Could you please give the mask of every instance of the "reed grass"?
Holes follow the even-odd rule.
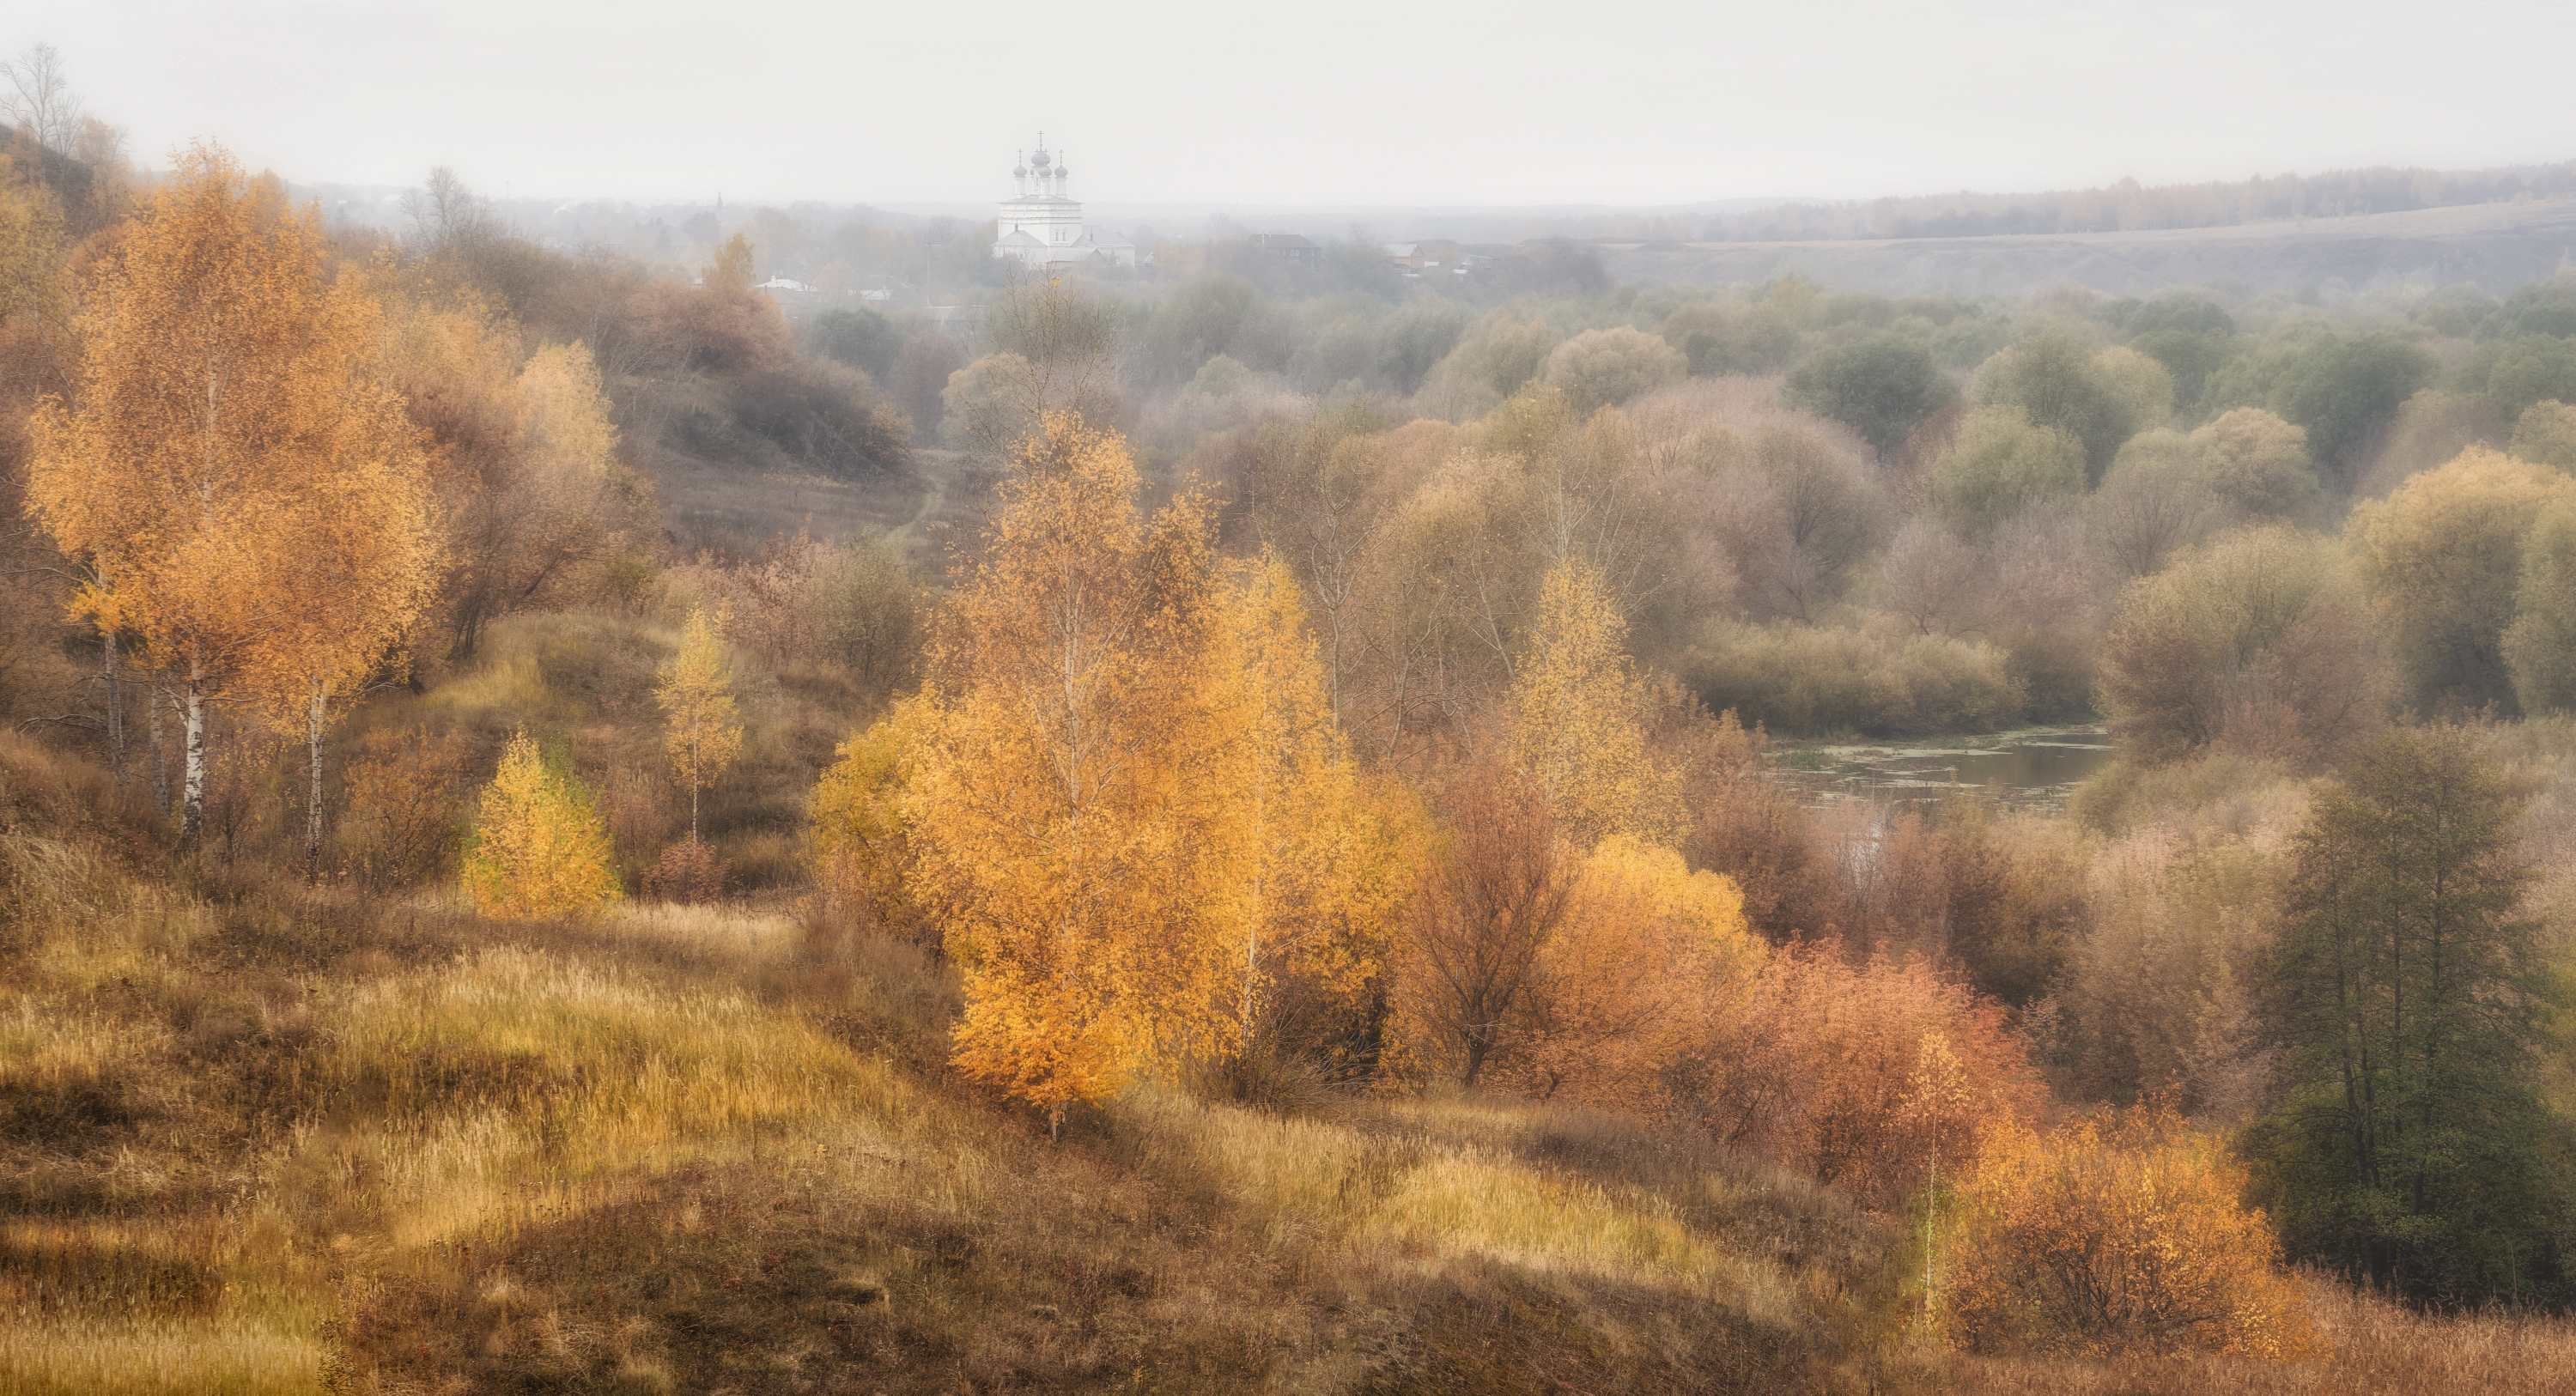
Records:
[[[194,1320],[151,1318],[120,1320],[87,1316],[65,1320],[12,1321],[0,1346],[0,1392],[12,1396],[94,1396],[109,1392],[153,1396],[300,1396],[323,1391],[326,1350],[311,1332],[290,1332],[234,1318]]]

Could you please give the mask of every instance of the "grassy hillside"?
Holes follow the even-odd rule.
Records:
[[[6,1391],[600,1390],[1313,1389],[1703,1389],[1714,1371],[1766,1389],[1873,1363],[1899,1310],[1886,1229],[1815,1186],[1677,1147],[1636,1126],[1570,1112],[1475,1102],[1356,1102],[1287,1120],[1150,1090],[1080,1120],[1061,1145],[961,1088],[943,1072],[948,983],[913,951],[766,910],[632,907],[588,925],[496,927],[437,897],[395,904],[198,877],[169,883],[132,827],[77,828],[74,809],[105,796],[96,779],[14,739],[0,747],[12,800],[6,862],[13,915],[0,1060],[8,1131]]]
[[[241,817],[197,859],[174,863],[163,829],[88,764],[16,736],[0,736],[8,935],[0,945],[0,1320],[9,1326],[0,1391],[704,1391],[1705,1389],[1716,1371],[1743,1390],[1858,1379],[1902,1354],[1898,1231],[1807,1180],[1732,1161],[1624,1120],[1494,1100],[1336,1099],[1284,1118],[1155,1087],[1074,1119],[1062,1141],[949,1073],[952,975],[916,951],[804,912],[794,842],[802,791],[865,704],[843,681],[737,656],[748,738],[741,767],[707,802],[707,826],[742,898],[721,908],[630,903],[584,923],[487,923],[450,890],[380,898],[344,878],[307,890],[268,855],[296,821]],[[334,770],[389,732],[456,744],[476,771],[522,726],[604,793],[629,883],[686,814],[662,785],[648,689],[675,636],[654,617],[600,613],[519,617],[496,626],[473,663],[428,693],[386,695],[335,740]],[[248,758],[228,778],[244,810],[289,780]]]
[[[1636,1122],[1501,1098],[1333,1098],[1283,1117],[1155,1085],[1073,1118],[1062,1141],[949,1073],[952,977],[918,952],[799,910],[787,843],[791,795],[835,728],[831,696],[753,670],[744,680],[755,770],[710,822],[751,889],[723,908],[630,904],[580,924],[486,923],[444,890],[388,900],[172,856],[97,770],[15,736],[0,736],[0,1149],[0,1392],[678,1392],[1233,1391],[1394,1392],[2558,1390],[2576,1362],[2576,1336],[2544,1321],[2424,1320],[2319,1285],[2319,1318],[2338,1348],[2327,1364],[1976,1362],[1944,1355],[1920,1335],[1920,1254],[1903,1219],[1867,1215],[1830,1189]],[[640,620],[546,616],[504,626],[474,668],[432,692],[380,706],[371,722],[442,724],[482,747],[521,722],[561,737],[576,768],[607,778],[650,757],[621,723],[666,636]]]

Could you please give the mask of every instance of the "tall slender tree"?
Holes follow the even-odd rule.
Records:
[[[1343,997],[1375,973],[1383,946],[1391,940],[1404,888],[1387,853],[1386,828],[1351,761],[1334,712],[1316,637],[1310,632],[1296,579],[1286,562],[1267,550],[1235,571],[1205,653],[1204,698],[1222,743],[1207,752],[1217,762],[1203,774],[1232,812],[1221,826],[1230,837],[1208,850],[1235,862],[1223,875],[1240,984],[1233,1003],[1235,1054],[1250,1054],[1269,1023],[1272,993],[1281,979],[1300,980],[1328,998]]]
[[[694,844],[700,836],[700,792],[729,769],[741,750],[743,728],[735,719],[736,706],[718,642],[717,626],[702,607],[693,607],[685,623],[680,650],[662,672],[655,696],[667,719],[666,750],[676,773],[689,784],[691,806],[690,838]]]
[[[381,336],[382,308],[365,276],[351,272],[335,283],[319,311],[323,324],[304,367],[318,383],[302,400],[317,413],[308,428],[315,448],[300,456],[301,477],[285,481],[295,548],[276,560],[276,584],[295,613],[291,623],[273,627],[261,645],[256,680],[273,712],[305,729],[308,777],[306,860],[309,876],[318,877],[325,831],[324,736],[338,700],[397,659],[433,595],[442,551],[422,441],[371,349]]]
[[[2343,784],[2322,793],[2297,838],[2286,920],[2262,977],[2282,1047],[2283,1102],[2249,1137],[2290,1248],[2419,1298],[2536,1297],[2552,1283],[2551,1211],[2543,1150],[2547,1120],[2527,1072],[2536,1040],[2534,924],[2519,913],[2529,871],[2513,855],[2512,824],[2520,806],[2462,728],[2390,731],[2366,753]]]

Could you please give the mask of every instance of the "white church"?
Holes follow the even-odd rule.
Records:
[[[1042,133],[1033,156],[1025,153],[1014,169],[1015,195],[1000,205],[993,256],[1013,258],[1032,267],[1061,266],[1099,258],[1113,266],[1135,267],[1137,251],[1130,241],[1104,229],[1092,229],[1083,224],[1081,203],[1066,196],[1067,171],[1062,158],[1046,151]]]

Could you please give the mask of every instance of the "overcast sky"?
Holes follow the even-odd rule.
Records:
[[[986,202],[1007,193],[1010,159],[1041,130],[1067,154],[1075,196],[1117,204],[1486,206],[1592,203],[1638,206],[1775,195],[1836,197],[2186,181],[2378,164],[2462,167],[2576,158],[2576,87],[2567,76],[2576,5],[2553,0],[2374,3],[1866,3],[1862,0],[1780,0],[1776,3],[1166,3],[789,4],[455,0],[409,5],[340,0],[8,0],[0,6],[0,50],[53,42],[93,111],[125,126],[154,165],[176,143],[207,136],[295,181],[411,184],[442,163],[491,194],[783,202]]]

